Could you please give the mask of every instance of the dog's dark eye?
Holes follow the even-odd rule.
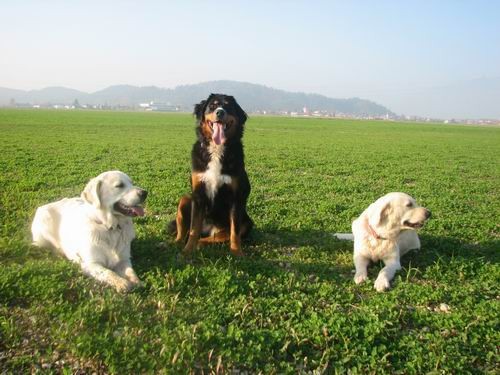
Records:
[[[412,207],[413,206],[413,202],[408,202],[406,205],[406,207]]]
[[[121,182],[116,185],[114,186],[117,188],[124,188],[125,186],[126,185],[122,182]]]

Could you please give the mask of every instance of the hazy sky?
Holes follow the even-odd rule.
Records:
[[[90,92],[115,84],[150,85],[166,87],[212,80],[226,79],[250,82],[292,91],[314,92],[333,97],[358,96],[376,101],[399,113],[425,112],[420,103],[408,103],[429,89],[475,79],[500,77],[500,1],[461,0],[409,1],[347,1],[146,1],[26,1],[20,0],[0,2],[0,86],[21,89],[35,89],[50,86],[64,86]]]

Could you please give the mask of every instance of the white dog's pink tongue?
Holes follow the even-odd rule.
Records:
[[[136,207],[131,207],[132,212],[137,216],[144,216],[145,213],[143,208],[139,206],[134,206]]]
[[[216,145],[220,145],[224,143],[226,139],[224,131],[223,124],[219,123],[220,122],[217,122],[213,123],[213,131],[212,138]]]

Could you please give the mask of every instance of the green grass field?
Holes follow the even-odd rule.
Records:
[[[195,138],[193,117],[184,114],[11,110],[0,110],[0,362],[0,372],[28,372],[193,373],[227,372],[238,373],[392,373],[498,373],[500,333],[500,219],[500,128],[337,120],[253,117],[248,121],[244,140],[247,170],[253,187],[248,210],[257,228],[244,247],[247,257],[234,259],[225,246],[208,247],[199,252],[191,265],[178,260],[179,249],[165,232],[165,224],[174,217],[178,198],[189,190],[190,150]],[[30,222],[37,206],[65,197],[79,195],[87,181],[101,171],[120,168],[149,192],[146,217],[135,220],[138,237],[132,245],[133,263],[145,288],[122,296],[82,275],[76,265],[30,245]],[[353,281],[352,243],[336,241],[331,233],[350,231],[350,222],[374,200],[389,191],[406,191],[434,213],[431,221],[421,230],[422,250],[404,258],[391,290],[380,295],[372,287],[381,264],[370,267],[370,282],[356,287]],[[438,309],[443,302],[450,311]]]

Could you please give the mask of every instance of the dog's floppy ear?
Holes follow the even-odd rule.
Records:
[[[208,101],[209,100],[202,100],[200,103],[196,104],[195,104],[194,108],[193,115],[195,115],[197,120],[200,121],[203,117],[204,112],[205,112]]]
[[[389,215],[390,207],[390,202],[385,202],[379,206],[378,211],[375,212],[377,223],[378,224],[382,223],[387,217]]]
[[[230,97],[233,102],[236,114],[238,118],[239,123],[242,125],[244,125],[247,120],[248,117],[245,111],[242,109],[233,96],[230,96]]]
[[[101,204],[100,189],[101,191],[102,180],[97,178],[92,178],[87,184],[81,194],[81,198],[93,205],[97,208],[101,208]]]
[[[373,204],[370,210],[369,219],[369,223],[373,226],[377,226],[381,224],[387,217],[389,213],[390,209],[390,202],[386,201],[380,201],[382,202],[377,202]]]

